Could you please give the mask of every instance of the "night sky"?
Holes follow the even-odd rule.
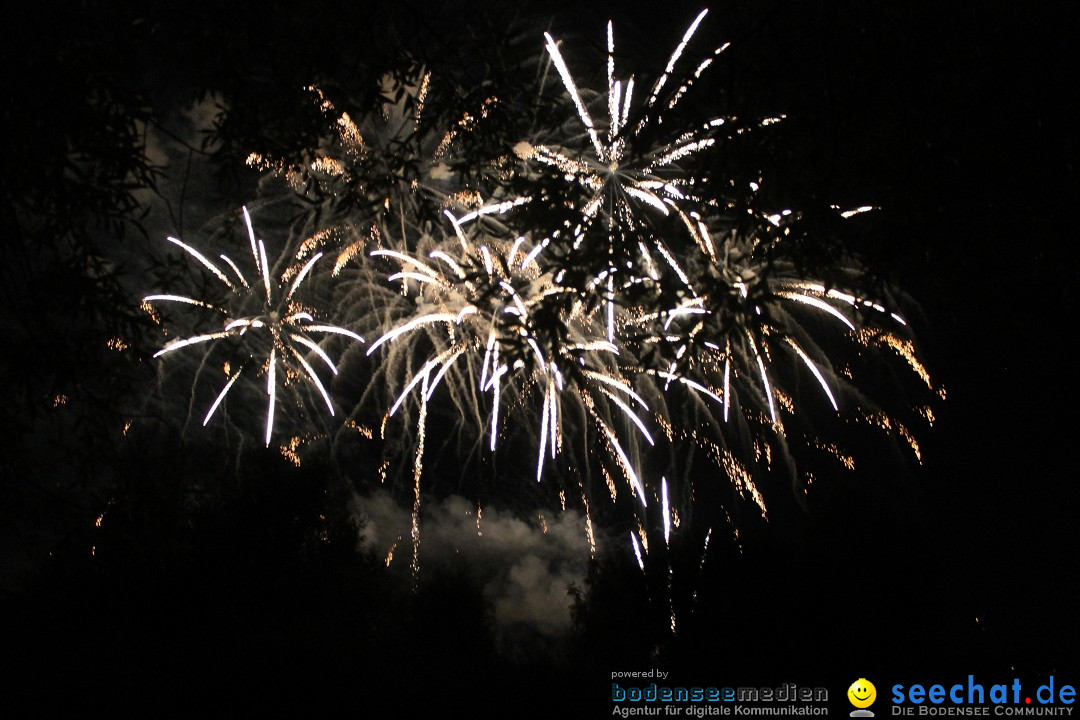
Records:
[[[163,426],[128,444],[105,432],[140,405],[131,389],[156,385],[151,343],[126,354],[101,351],[104,337],[147,337],[137,300],[156,287],[166,233],[195,238],[211,217],[235,211],[258,190],[258,177],[242,166],[241,142],[257,126],[271,149],[295,118],[297,97],[272,93],[319,76],[360,77],[409,32],[457,38],[434,52],[490,42],[494,12],[481,3],[441,3],[437,9],[243,4],[234,10],[45,1],[16,11],[5,40],[3,294],[4,457],[0,461],[0,650],[17,672],[3,685],[37,703],[152,711],[177,706],[238,710],[293,705],[355,716],[372,707],[491,710],[542,708],[578,716],[609,716],[611,672],[659,666],[687,684],[826,685],[838,697],[859,676],[879,684],[953,682],[967,676],[1080,683],[1080,537],[1076,530],[1074,329],[1078,286],[1078,80],[1071,59],[1078,26],[1062,3],[736,2],[710,4],[706,40],[733,43],[700,87],[704,103],[734,102],[740,113],[787,116],[764,161],[781,201],[879,207],[861,218],[851,241],[870,267],[908,293],[921,357],[945,395],[932,430],[921,435],[922,462],[901,468],[880,454],[856,480],[822,478],[808,510],[780,500],[769,523],[749,523],[738,544],[719,539],[700,580],[699,604],[674,642],[664,637],[627,547],[595,572],[591,596],[571,614],[569,589],[584,590],[589,556],[570,515],[542,541],[493,505],[483,542],[471,535],[452,494],[430,505],[431,569],[421,590],[410,590],[404,560],[388,571],[380,560],[409,513],[375,492],[367,504],[365,542],[357,553],[354,499],[328,488],[319,461],[296,469],[271,454],[246,450],[243,474],[209,432],[172,440]],[[631,5],[534,3],[520,11],[537,55],[550,26],[585,56],[601,57],[605,20],[613,19],[626,64],[656,69],[700,6],[666,3],[664,13]],[[236,112],[225,154],[186,152],[219,97],[229,97]],[[158,177],[115,177],[111,172],[143,153],[164,167]],[[136,119],[144,140],[124,136],[125,117]]]

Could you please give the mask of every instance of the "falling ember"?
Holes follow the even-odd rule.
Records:
[[[833,443],[816,442],[816,447],[832,456],[844,466],[848,471],[854,471],[855,467],[855,461],[854,457],[842,451],[839,446]]]
[[[364,425],[359,424],[352,420],[347,420],[344,424],[344,426],[355,431],[366,439],[371,440],[374,438],[374,434],[371,428]]]
[[[590,555],[596,556],[597,543],[593,523],[592,516],[587,498],[583,492],[581,499],[585,512],[586,534],[590,550]]]
[[[873,342],[888,346],[904,359],[929,388],[934,388],[928,371],[916,355],[913,342],[909,339],[902,339],[891,333],[871,328],[866,328],[859,333],[859,341],[867,345]]]
[[[887,432],[894,430],[906,441],[916,457],[917,461],[921,464],[922,460],[921,449],[916,439],[909,429],[898,421],[881,412],[876,412],[872,413],[864,413],[861,417],[861,419]]]
[[[704,569],[704,565],[707,557],[708,549],[712,534],[714,528],[710,527],[706,533],[703,543],[701,558],[698,564],[698,576],[700,577]],[[695,602],[697,601],[698,591],[696,586],[690,598]]]
[[[334,158],[321,157],[315,159],[310,166],[312,171],[318,173],[333,176],[340,176],[344,175],[346,171],[344,165],[341,161]]]
[[[637,520],[637,531],[636,533],[641,543],[642,549],[645,555],[648,555],[649,551],[649,537],[647,532],[641,523],[641,519],[640,516]]]
[[[601,470],[613,504],[617,499],[617,488],[614,479],[608,471],[607,469],[602,467]]]
[[[286,445],[282,445],[279,449],[283,457],[290,461],[296,467],[301,467],[301,458],[298,452],[303,440],[299,437],[291,437]]]
[[[339,228],[325,228],[315,233],[303,241],[297,251],[295,256],[298,261],[302,260],[331,242],[336,238],[341,231]]]
[[[366,245],[366,241],[362,238],[353,242],[343,249],[338,255],[335,261],[332,273],[333,276],[338,276],[346,266],[357,257],[360,256]],[[376,226],[372,225],[371,238],[374,243],[378,245],[378,233]]]
[[[920,465],[922,462],[922,455],[920,447],[916,439],[910,431],[903,424],[896,422],[897,430],[900,434],[908,443]]]
[[[424,373],[421,390],[421,394],[424,399],[421,403],[420,413],[417,422],[417,445],[415,455],[413,477],[413,503],[411,515],[411,535],[413,546],[411,569],[415,582],[419,578],[419,560],[420,538],[419,518],[421,499],[421,489],[422,463],[426,434],[427,401],[428,393],[428,375]]]
[[[764,498],[750,473],[738,462],[733,454],[726,450],[722,450],[722,463],[727,476],[740,492],[749,494],[753,501],[760,511],[762,518],[767,520],[767,510]]]
[[[160,315],[154,307],[150,303],[143,300],[140,304],[140,309],[148,315],[155,324],[161,325],[162,321]]]

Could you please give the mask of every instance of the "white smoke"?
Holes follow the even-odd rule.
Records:
[[[496,630],[523,624],[548,637],[560,636],[568,630],[571,618],[570,587],[584,585],[590,555],[584,515],[572,508],[560,513],[536,512],[527,521],[523,516],[476,505],[457,495],[444,500],[427,502],[421,505],[419,572],[450,566],[468,568],[482,585],[484,595],[493,608]],[[358,515],[363,519],[361,547],[389,560],[389,566],[408,573],[412,561],[411,512],[394,501],[386,491],[357,500]]]

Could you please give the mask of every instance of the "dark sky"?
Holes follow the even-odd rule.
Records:
[[[1038,680],[1052,674],[1080,682],[1080,537],[1076,532],[1074,328],[1079,268],[1076,249],[1078,80],[1072,60],[1078,27],[1063,3],[772,2],[716,4],[709,14],[709,38],[734,41],[708,89],[738,96],[747,109],[788,115],[774,157],[785,173],[774,187],[790,197],[878,207],[858,240],[876,268],[887,273],[916,300],[920,348],[934,377],[948,391],[933,431],[923,439],[923,463],[908,477],[876,492],[839,493],[824,516],[757,533],[731,567],[731,589],[712,584],[714,616],[700,621],[673,665],[688,681],[715,682],[722,673],[739,673],[753,684],[814,681],[846,685],[835,677],[912,677],[930,670],[953,677],[984,669]],[[505,697],[550,677],[567,684],[565,705],[604,700],[612,654],[585,653],[527,679],[528,662],[498,669],[489,645],[455,636],[439,600],[461,592],[451,581],[428,597],[430,624],[397,633],[370,629],[362,609],[348,608],[349,595],[364,578],[339,576],[341,558],[296,559],[289,572],[308,578],[329,600],[289,591],[288,602],[267,605],[229,581],[230,564],[179,564],[188,575],[153,589],[182,553],[173,548],[123,557],[135,570],[113,574],[74,563],[54,567],[36,548],[64,547],[86,529],[34,534],[15,521],[53,516],[42,509],[80,481],[65,479],[45,497],[15,489],[26,466],[51,440],[19,439],[19,460],[3,465],[8,524],[5,572],[29,580],[5,581],[6,633],[36,672],[72,676],[86,669],[109,698],[145,676],[139,653],[191,688],[210,687],[191,665],[242,666],[260,653],[294,658],[251,663],[269,673],[312,666],[297,658],[307,652],[338,693],[356,686],[360,705],[373,677],[400,690],[427,678],[450,677],[463,698],[492,692]],[[73,11],[47,3],[22,9],[3,54],[14,102],[6,108],[5,201],[11,206],[55,181],[34,174],[48,164],[60,135],[93,145],[96,114],[78,112],[90,92],[144,92],[165,127],[189,88],[247,81],[257,90],[266,80],[224,63],[260,47],[259,70],[295,62],[283,75],[319,65],[320,43],[349,39],[326,4],[299,15],[287,5],[235,13],[76,4]],[[557,29],[601,44],[604,18],[611,16],[630,61],[660,63],[697,6],[665,5],[665,12],[620,4],[609,8],[568,4],[548,10]],[[243,496],[195,532],[195,558],[219,542],[237,557],[264,540],[287,550],[295,539],[273,531],[239,542],[225,529],[291,497],[283,484],[280,497],[261,495],[245,510]],[[4,330],[22,339],[25,308],[18,262],[32,266],[40,236],[25,235],[5,275]],[[21,414],[39,388],[19,352],[7,347],[3,367],[14,401],[3,431],[39,426]],[[195,222],[200,202],[226,204],[238,189],[222,181],[221,191],[190,187],[185,212]],[[374,650],[328,644],[335,623],[363,629]],[[292,585],[255,562],[245,568],[263,589]],[[204,603],[226,607],[221,615],[195,610],[190,621],[163,621],[156,610],[176,617]],[[132,519],[127,540],[153,546],[151,526]],[[639,633],[630,619],[615,615],[603,638]],[[357,32],[357,42],[394,44],[369,26]],[[176,223],[179,199],[170,214],[157,205],[149,221]],[[458,594],[450,608],[464,617],[477,610]],[[476,42],[466,23],[439,30]],[[5,227],[22,235],[19,215],[5,208]],[[231,36],[236,43],[215,56],[211,45]],[[401,620],[368,608],[377,623]],[[66,603],[62,593],[85,593],[80,603]],[[78,518],[93,506],[58,514]],[[84,53],[99,65],[70,61]],[[289,613],[326,618],[299,622]],[[414,642],[412,653],[390,646]],[[215,642],[223,655],[208,662]]]

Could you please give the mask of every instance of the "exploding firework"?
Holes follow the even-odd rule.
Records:
[[[369,353],[382,353],[383,372],[414,370],[398,390],[383,425],[405,405],[416,411],[418,439],[414,461],[414,482],[420,481],[428,405],[438,397],[460,410],[459,418],[473,417],[478,437],[494,453],[501,440],[536,448],[535,478],[539,483],[544,477],[546,464],[569,452],[583,474],[596,452],[605,476],[623,476],[633,497],[648,504],[636,457],[641,442],[654,443],[642,414],[649,406],[620,369],[620,349],[604,337],[602,323],[579,300],[540,269],[541,263],[523,236],[511,242],[485,234],[470,238],[457,219],[447,213],[455,232],[425,250],[424,256],[380,248],[370,253],[401,268],[387,277],[387,282],[400,286],[408,311],[371,344]],[[594,431],[599,433],[599,443],[588,442]],[[587,438],[582,444],[566,438]],[[424,358],[415,369],[416,356]]]
[[[523,142],[516,147],[518,154],[558,170],[585,192],[586,198],[581,208],[582,224],[575,228],[573,243],[580,243],[582,234],[595,219],[604,217],[609,234],[621,230],[630,234],[641,231],[647,224],[637,211],[645,206],[664,215],[679,211],[679,202],[688,199],[687,192],[698,180],[684,172],[678,162],[716,144],[710,132],[725,123],[726,118],[714,118],[699,128],[658,140],[645,130],[662,123],[664,114],[674,108],[688,88],[726,47],[722,46],[696,68],[691,77],[672,94],[661,95],[677,63],[705,15],[704,10],[693,22],[671,56],[663,72],[653,85],[640,109],[632,113],[635,86],[633,75],[624,82],[615,78],[613,26],[609,21],[607,28],[607,128],[598,127],[585,103],[557,43],[550,34],[545,33],[546,49],[576,110],[589,142],[581,151],[561,144]]]
[[[574,212],[540,243],[557,247],[556,260],[573,282],[590,284],[588,291],[605,297],[608,340],[614,340],[616,306],[641,283],[672,283],[688,287],[689,282],[667,235],[671,218],[696,235],[696,224],[687,216],[688,209],[702,206],[707,179],[687,165],[696,155],[718,143],[717,132],[729,119],[717,116],[691,129],[664,133],[663,122],[693,84],[728,46],[723,44],[698,64],[676,87],[672,75],[707,12],[703,10],[690,24],[661,73],[646,92],[636,92],[635,77],[616,79],[614,27],[607,23],[607,92],[594,94],[606,100],[606,123],[597,122],[579,89],[556,40],[545,32],[546,49],[586,136],[519,142],[514,151],[524,160],[560,174],[569,184],[566,203]]]
[[[846,344],[857,352],[869,346],[890,347],[902,355],[919,379],[932,389],[927,372],[911,350],[906,320],[880,303],[840,288],[837,284],[811,279],[785,254],[784,232],[743,234],[734,229],[717,235],[699,222],[700,252],[688,261],[688,271],[697,292],[672,307],[640,316],[646,330],[639,335],[644,344],[657,348],[657,362],[652,371],[667,382],[680,379],[713,405],[718,425],[754,423],[750,434],[760,456],[763,438],[770,437],[777,451],[787,448],[787,428],[816,398],[795,401],[804,376],[816,389],[817,404],[830,408],[836,417],[864,412],[868,400],[855,389],[851,371],[835,349]],[[783,225],[778,214],[772,222]]]
[[[851,468],[853,461],[838,444],[807,431],[820,409],[898,434],[919,453],[908,427],[866,402],[846,356],[881,347],[897,353],[929,388],[900,313],[858,291],[858,266],[827,281],[808,276],[792,258],[785,237],[799,213],[742,211],[722,196],[737,180],[711,178],[694,166],[732,130],[733,118],[717,116],[682,129],[674,112],[727,45],[706,54],[681,75],[677,71],[707,14],[703,11],[689,24],[661,73],[642,90],[633,77],[616,77],[614,28],[607,24],[606,90],[590,93],[578,87],[558,41],[546,33],[541,64],[555,67],[569,122],[486,140],[484,121],[501,106],[494,96],[469,109],[431,109],[434,74],[423,66],[383,85],[379,109],[349,113],[314,86],[310,90],[329,123],[328,137],[298,160],[288,162],[253,156],[249,164],[283,177],[311,206],[321,229],[271,267],[244,211],[256,280],[251,283],[224,254],[222,268],[179,240],[171,239],[215,277],[225,301],[152,294],[147,303],[172,302],[219,314],[221,328],[171,341],[157,355],[195,346],[226,345],[231,353],[225,383],[203,419],[208,423],[243,373],[266,384],[265,440],[269,445],[280,391],[302,384],[315,390],[332,416],[337,404],[316,369],[336,375],[339,369],[313,334],[369,339],[362,362],[342,366],[342,374],[362,374],[360,396],[342,400],[345,425],[381,442],[380,482],[386,479],[391,455],[412,479],[414,565],[417,560],[421,479],[453,441],[454,470],[465,474],[481,452],[531,458],[523,475],[581,499],[592,531],[592,476],[620,508],[630,507],[633,549],[644,566],[651,533],[661,532],[665,549],[701,497],[715,498],[716,475],[766,518],[765,475],[784,464],[794,474],[790,445],[805,441]],[[323,323],[297,298],[323,252],[334,255],[333,274],[349,272],[327,309],[342,325]],[[725,505],[701,524],[706,547],[715,522],[733,522]],[[706,481],[690,468],[703,455],[713,472]],[[438,427],[441,445],[428,437]]]
[[[379,79],[376,107],[344,109],[318,85],[307,88],[326,122],[328,133],[315,149],[304,150],[290,158],[272,158],[253,152],[247,159],[248,166],[284,178],[291,189],[319,206],[330,217],[360,218],[379,236],[385,236],[392,246],[407,249],[414,247],[425,235],[438,231],[444,208],[477,207],[481,202],[474,177],[502,173],[508,153],[497,153],[485,163],[464,156],[462,141],[475,133],[499,102],[494,96],[482,99],[477,107],[429,118],[426,109],[435,84],[430,70],[415,65],[403,74],[388,73]],[[362,247],[356,243],[339,262],[338,267],[354,257]]]
[[[163,357],[182,349],[210,344],[227,344],[229,348],[223,366],[227,380],[205,414],[202,424],[207,425],[244,374],[264,378],[267,401],[264,437],[267,447],[271,441],[280,390],[302,380],[318,391],[330,415],[335,415],[334,403],[315,366],[319,364],[335,376],[339,371],[327,351],[313,338],[336,334],[361,343],[362,337],[346,328],[317,321],[312,310],[300,301],[302,287],[323,255],[320,251],[307,258],[303,248],[294,258],[284,258],[286,267],[270,266],[264,240],[257,239],[248,210],[243,211],[255,274],[251,282],[234,261],[224,254],[219,255],[229,274],[195,248],[176,238],[167,238],[212,274],[227,293],[224,303],[173,294],[154,294],[146,296],[143,301],[148,308],[157,303],[177,303],[214,312],[220,319],[222,328],[169,341],[153,357]]]

